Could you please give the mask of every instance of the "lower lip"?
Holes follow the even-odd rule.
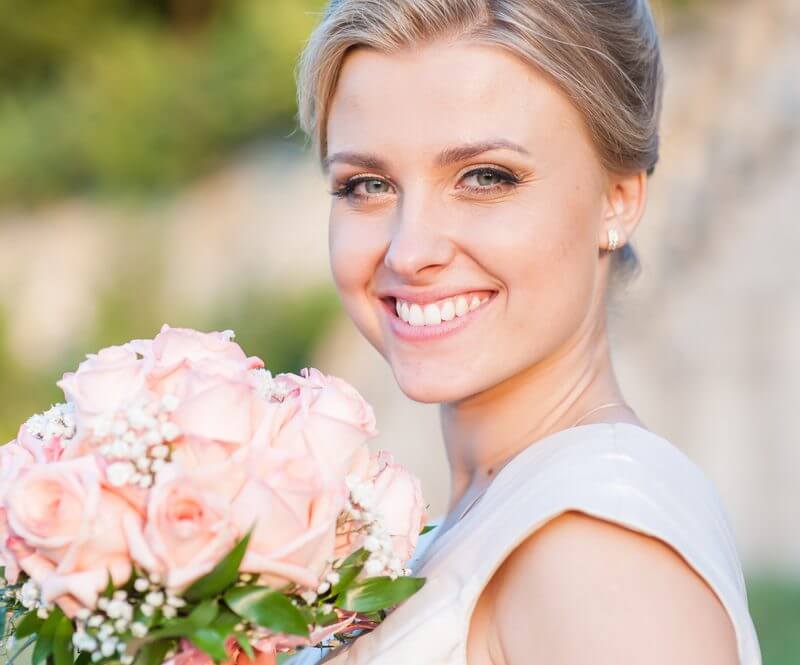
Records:
[[[423,341],[437,339],[450,335],[462,329],[483,313],[487,306],[491,304],[494,299],[494,293],[475,310],[469,311],[461,317],[457,316],[449,321],[443,321],[437,325],[413,326],[399,318],[396,313],[396,309],[386,301],[381,301],[388,317],[391,330],[397,337],[405,341]]]

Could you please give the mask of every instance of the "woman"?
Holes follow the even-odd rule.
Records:
[[[760,657],[740,567],[725,512],[711,482],[673,444],[647,430],[624,399],[612,368],[604,306],[619,277],[635,272],[638,263],[629,241],[645,210],[648,176],[656,165],[662,72],[657,35],[645,0],[333,0],[307,46],[298,70],[301,123],[314,141],[333,195],[330,219],[330,263],[343,306],[358,328],[388,361],[402,390],[413,400],[439,403],[452,483],[449,511],[414,567],[428,584],[375,630],[325,660],[339,665],[426,663],[469,665],[700,663],[704,665],[759,664]],[[315,650],[296,662],[314,662]]]

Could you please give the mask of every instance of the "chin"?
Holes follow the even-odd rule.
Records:
[[[428,375],[425,371],[413,370],[399,371],[393,368],[396,380],[401,390],[408,398],[421,403],[445,403],[456,402],[480,391],[480,387],[467,385],[467,382],[449,380],[439,374]]]

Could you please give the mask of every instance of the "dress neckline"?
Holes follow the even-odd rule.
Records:
[[[504,475],[508,475],[508,470],[518,465],[521,459],[525,459],[535,451],[541,452],[543,444],[547,446],[567,435],[580,430],[587,430],[591,428],[602,427],[609,428],[609,433],[617,426],[627,426],[652,435],[650,430],[640,425],[623,421],[614,422],[599,422],[573,426],[556,431],[535,440],[521,450],[504,465],[498,471],[486,488],[450,527],[445,531],[439,534],[428,544],[423,553],[424,560],[419,562],[418,569],[428,562],[442,550],[443,545],[452,539],[452,532],[461,530],[473,508],[497,490],[503,484],[498,482]],[[446,521],[448,513],[441,519],[439,526]]]

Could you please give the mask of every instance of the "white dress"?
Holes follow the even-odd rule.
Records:
[[[578,510],[663,540],[678,552],[716,592],[735,628],[741,665],[762,665],[757,637],[749,612],[743,576],[726,512],[712,483],[685,454],[670,442],[641,427],[627,423],[596,423],[560,430],[535,442],[502,467],[481,499],[460,520],[439,537],[435,529],[422,539],[415,556],[414,573],[428,578],[424,587],[387,617],[383,624],[325,661],[326,665],[466,665],[467,636],[471,615],[483,588],[511,551],[547,521],[568,510]],[[288,661],[292,665],[311,665],[320,659],[320,649],[309,649]]]

